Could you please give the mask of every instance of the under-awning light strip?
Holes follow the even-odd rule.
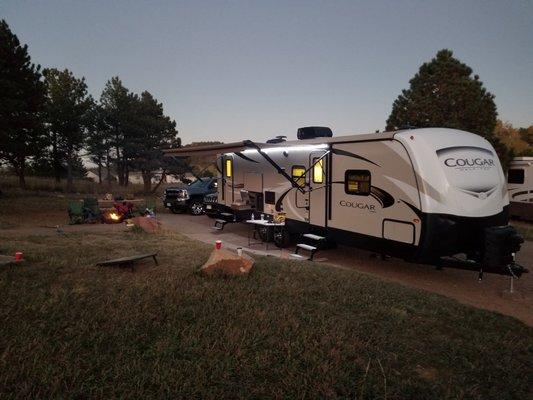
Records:
[[[309,145],[291,146],[287,146],[267,148],[262,148],[261,151],[268,153],[283,152],[285,151],[289,152],[300,151],[308,151],[324,149],[328,148],[328,144],[321,144],[317,145]],[[245,154],[254,153],[258,151],[254,149],[247,149],[241,152]]]

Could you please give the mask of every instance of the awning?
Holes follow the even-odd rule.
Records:
[[[165,157],[178,157],[207,156],[211,155],[215,156],[220,154],[240,152],[246,149],[255,148],[250,145],[251,141],[242,141],[238,142],[219,144],[199,146],[175,148],[176,149],[169,149],[163,150]],[[255,143],[254,144],[261,148],[268,146],[269,147],[275,147],[275,144]]]
[[[285,169],[278,164],[267,154],[269,150],[283,148],[300,148],[304,146],[297,146],[286,142],[276,143],[256,143],[249,140],[244,141],[222,144],[189,147],[163,150],[165,157],[172,157],[178,159],[182,159],[187,157],[202,156],[217,156],[221,154],[241,152],[248,149],[257,151],[275,170],[289,181],[293,187],[303,193],[306,191],[298,184],[294,178],[285,171]],[[326,144],[320,144],[320,148],[324,150],[324,154],[319,159],[315,160],[311,166],[304,172],[303,176],[309,172],[315,164],[325,157],[329,152]],[[307,148],[315,148],[319,145],[303,145]]]
[[[165,157],[183,157],[216,155],[220,154],[229,153],[240,152],[247,148],[244,141],[240,141],[242,142],[237,142],[221,144],[205,145],[201,146],[185,147],[180,148],[170,149],[163,150]]]

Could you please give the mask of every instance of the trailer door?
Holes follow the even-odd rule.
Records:
[[[309,220],[310,224],[323,227],[326,226],[326,213],[327,185],[326,181],[327,157],[321,157],[325,154],[324,151],[318,151],[316,152],[312,152],[309,157],[309,165],[313,167],[309,172]]]
[[[223,158],[223,163],[222,167],[223,175],[223,186],[222,190],[224,203],[226,205],[231,205],[235,201],[234,184],[234,175],[233,160],[233,156],[227,153]]]

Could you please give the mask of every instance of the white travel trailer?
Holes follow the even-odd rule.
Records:
[[[513,263],[511,254],[520,248],[521,238],[508,223],[508,196],[504,173],[493,147],[480,136],[462,131],[440,128],[429,128],[370,134],[333,137],[329,128],[310,127],[298,129],[298,137],[304,140],[269,143],[256,143],[249,141],[202,147],[166,150],[166,156],[179,157],[216,154],[219,176],[217,208],[224,214],[248,219],[251,212],[263,214],[270,218],[281,212],[286,216],[285,228],[276,233],[274,240],[279,247],[285,245],[290,237],[299,234],[326,239],[331,242],[365,248],[422,262],[437,263],[440,257],[464,253],[487,269],[505,269]]]
[[[507,181],[511,206],[510,211],[512,216],[527,220],[533,220],[533,157],[516,157],[511,162],[508,171]]]

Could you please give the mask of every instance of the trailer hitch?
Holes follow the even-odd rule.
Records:
[[[505,275],[510,276],[511,280],[515,279],[519,279],[524,273],[529,273],[529,270],[523,266],[517,263],[513,260],[511,263],[499,269],[490,268],[487,272],[493,272],[497,273],[501,275]],[[478,280],[482,282],[484,270],[483,269],[483,265],[481,265],[479,271]],[[512,281],[511,283],[511,289],[512,287]]]
[[[523,273],[529,273],[528,269],[513,261],[512,263],[507,266],[508,272],[510,276],[516,279],[519,279]]]

